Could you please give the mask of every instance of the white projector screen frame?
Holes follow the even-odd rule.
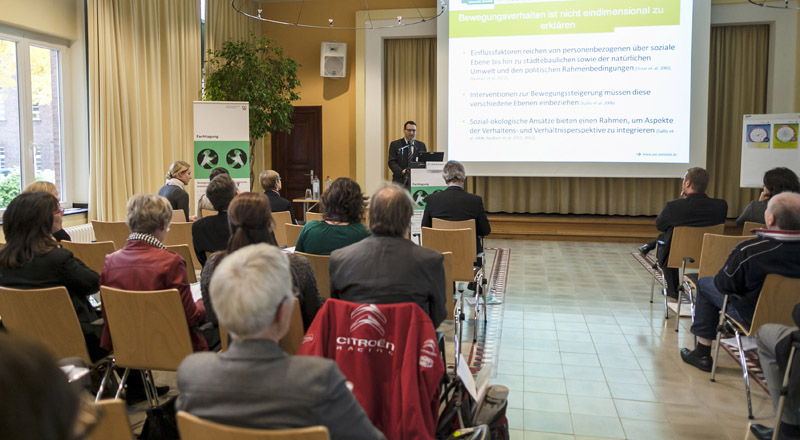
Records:
[[[690,150],[688,163],[623,163],[601,162],[491,162],[463,161],[468,173],[472,175],[495,176],[595,177],[681,177],[687,168],[694,166],[705,166],[706,156],[708,101],[709,51],[711,10],[710,1],[693,1],[691,72],[690,138]],[[448,147],[449,57],[449,18],[444,15],[437,20],[437,103],[437,151],[448,151],[447,158],[459,160],[459,158],[450,156]]]

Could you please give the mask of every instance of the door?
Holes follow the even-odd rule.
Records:
[[[322,106],[296,106],[291,121],[293,125],[291,133],[273,133],[272,138],[272,159],[273,169],[280,174],[282,183],[281,196],[289,200],[304,197],[306,189],[311,189],[311,170],[320,178],[320,182],[324,181],[322,166]],[[294,213],[297,220],[303,220],[302,204],[293,204]]]

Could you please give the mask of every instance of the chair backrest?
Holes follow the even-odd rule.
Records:
[[[69,250],[76,258],[80,260],[88,267],[98,273],[102,272],[103,267],[106,255],[115,251],[115,244],[111,241],[85,243],[79,242],[73,242],[64,240],[60,243],[63,248]]]
[[[113,241],[116,250],[124,248],[128,237],[130,234],[130,230],[125,222],[107,222],[92,220],[92,225],[95,237],[98,242],[107,241]]]
[[[782,324],[790,327],[796,326],[792,318],[792,312],[796,304],[800,303],[800,278],[790,278],[775,274],[768,274],[762,287],[755,310],[750,328],[747,334],[752,336],[763,324],[770,323]]]
[[[446,220],[437,218],[432,218],[432,228],[437,229],[460,229],[469,228],[473,234],[473,238],[472,242],[475,244],[476,242],[476,229],[475,220],[473,219],[457,221]],[[475,250],[474,254],[477,255],[477,246],[478,245],[474,245]]]
[[[4,326],[10,334],[22,335],[39,341],[49,349],[56,359],[60,359],[68,357],[79,357],[88,365],[92,364],[87,349],[85,341],[73,304],[65,287],[60,286],[46,289],[23,290],[0,287],[0,314]]]
[[[284,211],[280,212],[273,212],[272,216],[275,223],[274,228],[274,233],[278,246],[287,246],[286,223],[291,224],[291,213],[288,211]]]
[[[751,230],[756,229],[761,229],[766,228],[766,224],[748,221],[746,221],[743,226],[742,233],[742,235],[752,235]]]
[[[194,252],[194,247],[192,237],[192,222],[174,222],[169,225],[169,230],[166,234],[163,245],[168,246],[183,244],[189,246],[191,257],[195,268],[201,266]]]
[[[166,246],[167,250],[171,251],[176,253],[182,257],[186,263],[186,267],[188,279],[189,283],[197,283],[197,275],[194,263],[192,256],[194,255],[188,244],[179,244],[177,245],[170,245]]]
[[[304,226],[299,225],[295,225],[290,223],[285,223],[286,237],[286,247],[292,247],[296,246],[297,239],[299,236]]]
[[[674,228],[669,251],[669,258],[667,263],[667,267],[672,268],[681,268],[684,257],[690,257],[694,259],[694,263],[687,262],[685,268],[697,269],[699,267],[700,257],[702,249],[703,237],[706,233],[722,235],[724,231],[724,224],[712,225],[714,226],[700,227],[679,226]]]
[[[126,402],[121,399],[105,399],[94,404],[99,410],[101,417],[98,425],[94,426],[87,440],[132,440],[132,433],[130,424],[127,415]]]
[[[702,249],[700,258],[698,278],[716,275],[723,266],[734,247],[741,242],[755,236],[735,236],[712,234],[707,233],[703,237]]]
[[[183,411],[177,411],[177,418],[178,427],[181,438],[195,440],[329,440],[329,433],[326,426],[315,426],[304,428],[268,430],[241,428],[220,424],[205,420]]]
[[[279,342],[280,347],[287,353],[292,355],[296,354],[303,341],[304,335],[304,328],[302,319],[302,315],[298,298],[293,298],[294,305],[291,317],[290,325],[287,333]]]
[[[306,222],[313,221],[323,221],[323,215],[322,213],[312,212],[310,211],[305,213],[305,216]]]
[[[172,218],[170,222],[171,223],[182,223],[187,222],[186,216],[184,211],[181,209],[174,209],[173,212]]]
[[[317,255],[300,252],[295,252],[296,254],[304,256],[308,259],[314,272],[315,277],[320,296],[324,298],[330,298],[330,278],[329,269],[330,255]]]
[[[221,344],[220,352],[222,352],[227,351],[228,347],[228,332],[227,330],[222,324],[218,322],[217,324],[220,335],[220,346]]]
[[[475,245],[475,240],[474,231],[467,228],[459,229],[439,229],[422,227],[422,246],[441,252],[453,252],[453,276],[456,281],[471,281],[474,277]]]
[[[214,210],[205,209],[201,208],[201,212],[202,218],[205,218],[214,216],[218,214],[218,211]],[[180,221],[186,221],[184,220],[186,219],[182,220]]]
[[[101,297],[113,343],[116,366],[125,368],[175,371],[182,360],[193,352],[187,321],[179,293],[176,289],[153,291],[130,291],[101,286]]]
[[[445,279],[446,305],[445,303],[447,313],[446,315],[446,319],[454,319],[455,301],[455,280],[453,276],[453,256],[452,252],[443,252],[444,259]]]

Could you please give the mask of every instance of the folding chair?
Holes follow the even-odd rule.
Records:
[[[106,222],[94,220],[91,221],[95,237],[98,242],[107,241],[113,241],[116,250],[124,248],[128,237],[130,234],[130,230],[125,222]]]
[[[88,440],[132,440],[132,433],[130,424],[127,415],[126,402],[120,399],[107,399],[94,403],[100,416],[100,420],[98,425],[94,427],[88,436]]]
[[[106,365],[106,371],[97,394],[97,401],[102,394],[109,376],[111,359],[107,357],[95,363],[91,361],[82,330],[73,305],[66,288],[62,286],[52,288],[24,290],[0,287],[0,314],[3,318],[3,323],[9,333],[21,335],[37,340],[50,350],[56,359],[71,357],[78,357],[94,369]]]
[[[292,247],[296,246],[297,239],[299,236],[303,228],[303,226],[291,224],[292,223],[285,223],[286,233],[286,247]]]
[[[792,316],[792,311],[795,304],[800,303],[800,278],[790,278],[775,274],[768,274],[765,280],[760,293],[753,316],[752,322],[749,328],[733,319],[726,313],[721,312],[716,339],[716,345],[710,380],[714,382],[723,329],[732,329],[737,343],[746,391],[749,419],[753,419],[749,375],[746,362],[745,351],[742,346],[741,337],[754,335],[757,330],[764,324],[769,323],[783,324],[791,327],[795,326]],[[726,312],[729,300],[729,295],[725,295],[721,311]]]
[[[330,255],[318,255],[295,251],[295,254],[304,256],[309,260],[316,279],[317,287],[321,297],[326,298],[330,298],[330,275],[329,271],[330,259]]]
[[[80,260],[88,267],[98,273],[102,272],[103,267],[106,255],[112,253],[116,250],[113,241],[83,243],[79,242],[61,241],[61,246],[73,253],[76,258]]]
[[[116,395],[118,399],[131,369],[137,369],[141,371],[147,397],[152,408],[159,405],[156,389],[151,370],[176,371],[181,361],[193,351],[189,330],[180,296],[177,289],[154,291],[130,291],[101,286],[101,295],[106,317],[114,347],[114,364],[125,369]]]
[[[274,223],[274,233],[278,246],[287,246],[286,223],[291,224],[291,213],[288,211],[284,211],[282,212],[273,212],[272,215]]]
[[[754,222],[746,221],[743,226],[742,233],[742,235],[752,235],[751,231],[754,229],[761,229],[766,228],[766,224]]]
[[[326,426],[315,426],[303,428],[287,429],[278,429],[274,430],[242,428],[224,425],[202,419],[184,411],[177,411],[178,430],[182,438],[194,440],[329,440],[329,432]]]
[[[686,287],[683,282],[686,269],[697,269],[702,248],[702,239],[705,233],[722,234],[724,230],[724,224],[702,227],[676,226],[673,231],[669,255],[666,268],[679,269],[678,278],[679,282],[678,291],[677,318],[680,318],[680,308],[682,296],[686,293]],[[663,268],[656,264],[654,268],[656,272],[651,283],[651,295],[650,302],[653,302],[656,276],[660,273],[664,281],[662,292],[664,304],[664,318],[668,319],[669,315],[667,285]],[[660,242],[656,248],[656,256],[661,245]]]
[[[163,244],[166,246],[185,244],[189,247],[191,257],[194,267],[201,267],[200,263],[195,254],[192,236],[192,222],[174,222],[169,225],[169,230],[166,235]]]
[[[178,254],[183,258],[186,263],[186,267],[188,280],[190,284],[197,282],[197,274],[192,256],[194,255],[189,246],[185,244],[179,244],[177,245],[170,245],[166,246],[167,250],[171,251]]]

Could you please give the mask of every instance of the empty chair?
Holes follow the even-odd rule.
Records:
[[[197,283],[197,274],[193,260],[193,253],[189,246],[185,244],[180,244],[176,245],[169,245],[165,247],[169,250],[176,253],[182,257],[186,263],[186,267],[188,279],[189,283]]]
[[[192,236],[192,223],[188,222],[174,222],[169,225],[169,230],[166,235],[163,244],[166,246],[185,244],[189,247],[192,260],[195,267],[201,267],[201,266],[194,252]]]
[[[127,417],[127,410],[125,401],[120,399],[106,399],[95,403],[97,410],[100,414],[100,419],[98,424],[93,428],[88,436],[88,440],[132,440],[132,433],[129,421]]]
[[[766,228],[766,224],[748,221],[746,221],[743,226],[742,233],[742,235],[752,235],[752,230],[755,229],[761,229]]]
[[[304,227],[299,225],[294,225],[290,223],[285,223],[286,235],[286,247],[294,247],[301,232]]]
[[[177,422],[181,438],[195,440],[329,440],[329,433],[326,426],[315,426],[303,428],[269,430],[242,428],[224,425],[202,419],[184,411],[177,411]]]
[[[329,272],[330,256],[326,255],[317,255],[300,252],[295,252],[295,254],[306,257],[309,261],[314,272],[318,290],[321,297],[326,298],[330,298],[330,276]]]
[[[92,225],[97,242],[108,241],[113,241],[116,250],[124,248],[128,237],[130,234],[130,230],[125,222],[108,222],[92,220]]]
[[[115,251],[115,244],[111,241],[97,242],[87,243],[65,241],[61,241],[61,246],[73,253],[73,255],[84,263],[87,267],[101,274],[106,255]]]
[[[287,237],[286,224],[292,224],[291,219],[291,213],[288,211],[281,212],[272,212],[272,215],[274,223],[274,233],[276,241],[279,246],[287,246]]]

